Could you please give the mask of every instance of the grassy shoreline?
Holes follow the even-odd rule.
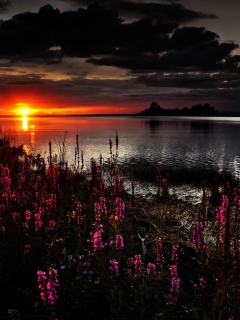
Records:
[[[92,158],[90,170],[87,174],[79,168],[68,168],[66,163],[59,164],[56,159],[49,157],[49,164],[40,156],[26,155],[21,147],[13,147],[7,138],[0,145],[0,300],[0,319],[59,319],[147,319],[201,319],[222,320],[239,318],[239,257],[240,193],[238,179],[226,171],[220,172],[216,169],[156,167],[148,163],[120,166],[113,154],[106,163],[98,163]],[[180,189],[183,184],[198,188],[202,194],[201,201],[197,204],[179,199],[177,193],[171,194],[170,188]],[[147,198],[136,193],[136,183],[140,184],[146,180],[155,185],[155,191]],[[123,176],[129,180],[130,190],[126,191]]]

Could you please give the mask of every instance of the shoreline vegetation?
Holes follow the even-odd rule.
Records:
[[[164,109],[160,107],[161,106],[156,103],[158,102],[152,102],[149,108],[145,109],[145,110],[135,114],[135,115],[142,116],[177,116],[210,117],[240,117],[240,112],[221,112],[216,110],[208,104],[199,104],[193,105],[190,109],[186,107],[182,109],[177,108],[173,109]]]
[[[53,155],[50,142],[48,159],[25,153],[23,147],[12,145],[12,138],[2,133],[0,142],[0,319],[7,320],[67,320],[87,319],[94,320],[170,320],[200,319],[213,320],[238,320],[240,315],[239,291],[240,275],[240,191],[238,179],[228,171],[201,167],[192,168],[157,166],[146,163],[118,165],[118,155],[119,136],[109,140],[109,158],[105,161],[91,158],[89,168],[83,170],[85,161],[76,141],[75,165],[70,168],[64,160],[64,154]],[[179,200],[177,191],[185,184],[201,193],[201,200],[196,204],[188,200]],[[136,192],[137,186],[146,181],[155,185],[154,192],[145,197]],[[127,182],[131,185],[130,191],[124,190]],[[65,150],[63,140],[61,150]],[[176,192],[170,193],[170,188]]]

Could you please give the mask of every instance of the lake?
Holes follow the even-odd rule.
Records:
[[[98,161],[101,154],[105,160],[110,156],[109,140],[111,136],[113,153],[116,153],[115,137],[118,132],[119,142],[118,152],[120,161],[136,161],[143,159],[156,163],[176,166],[180,165],[193,166],[198,165],[215,166],[228,169],[235,173],[240,174],[240,118],[219,118],[183,117],[148,117],[126,116],[100,116],[58,117],[27,117],[0,117],[0,126],[3,131],[16,133],[16,143],[25,145],[28,151],[34,154],[40,153],[44,157],[49,157],[49,141],[51,141],[53,153],[59,153],[59,144],[65,137],[67,152],[67,159],[69,164],[73,164],[75,159],[76,135],[78,135],[79,149],[83,151],[84,160],[89,162],[92,157]]]

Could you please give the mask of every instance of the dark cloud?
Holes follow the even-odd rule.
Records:
[[[11,7],[12,1],[10,0],[0,0],[0,12],[2,12],[8,9],[9,9],[10,5]]]
[[[129,56],[129,51],[120,50],[114,55],[97,58],[92,58],[88,59],[88,62],[100,65],[116,66],[137,72],[144,71],[151,71],[160,70],[164,71],[177,70],[184,72],[200,70],[212,71],[233,68],[237,68],[237,58],[230,57],[231,52],[239,46],[234,43],[220,43],[219,38],[217,34],[206,30],[202,28],[185,27],[176,29],[175,30],[171,37],[167,35],[152,39],[148,37],[148,45],[139,47],[134,56]],[[225,66],[222,59],[228,59]]]
[[[186,8],[181,4],[176,1],[147,1],[149,2],[138,0],[140,1],[112,0],[100,0],[97,2],[105,6],[118,9],[121,17],[131,19],[138,19],[147,17],[168,22],[170,21],[180,23],[192,21],[199,19],[211,19],[218,18],[213,14],[208,14],[191,10]],[[72,0],[71,2],[77,5],[86,6],[92,3],[92,1],[86,0]]]
[[[25,13],[16,15],[12,19],[3,22],[0,31],[0,56],[15,59],[21,58],[27,61],[34,59],[42,59],[50,63],[60,63],[63,56],[78,57],[92,57],[98,55],[106,55],[101,59],[90,58],[89,62],[97,64],[110,65],[135,69],[138,68],[137,63],[142,64],[144,69],[152,69],[151,65],[154,61],[155,68],[161,68],[165,65],[180,66],[185,66],[187,61],[189,66],[204,66],[209,59],[209,67],[230,53],[237,46],[233,44],[218,44],[218,35],[203,28],[179,28],[177,23],[167,23],[160,20],[155,21],[149,18],[140,19],[126,24],[119,18],[118,13],[115,9],[108,9],[98,4],[94,4],[85,9],[81,8],[79,10],[61,13],[49,5],[42,7],[38,13]],[[54,46],[59,46],[62,50],[49,50]],[[165,55],[157,59],[155,56],[167,51]],[[197,58],[190,56],[198,51]],[[175,3],[170,4],[174,13]],[[131,3],[135,5],[139,3]]]
[[[76,11],[62,12],[47,5],[41,8],[38,13],[24,13],[16,15],[12,19],[3,22],[0,31],[0,57],[14,60],[21,59],[26,61],[45,62],[49,64],[59,64],[64,56],[73,57],[89,57],[88,62],[98,65],[114,66],[131,70],[168,70],[174,68],[187,68],[194,71],[196,68],[213,70],[218,68],[217,64],[227,57],[238,46],[233,43],[220,43],[218,35],[203,28],[179,28],[178,24],[145,18],[126,23],[120,18],[116,9],[109,9],[98,4],[92,4],[85,9],[81,8]],[[169,3],[174,13],[176,3]],[[56,45],[62,50],[50,50]],[[130,3],[135,5],[140,3]],[[125,4],[124,0],[120,2]]]
[[[187,73],[183,75],[178,73],[158,73],[160,74],[145,75],[141,75],[137,77],[136,82],[141,83],[150,87],[172,87],[181,88],[198,89],[202,89],[219,88],[224,89],[230,88],[228,89],[236,88],[240,87],[240,78],[238,74],[232,73],[234,74],[218,73],[209,74],[203,73]]]

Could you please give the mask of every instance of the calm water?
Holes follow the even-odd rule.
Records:
[[[197,165],[216,166],[229,169],[236,173],[240,173],[240,118],[207,118],[209,119],[186,117],[182,118],[174,117],[157,117],[153,118],[149,117],[107,117],[64,117],[34,118],[30,117],[26,118],[0,118],[0,125],[3,131],[11,130],[17,133],[17,143],[26,144],[33,153],[39,153],[44,156],[49,156],[49,141],[52,141],[53,152],[58,152],[58,141],[62,141],[66,130],[67,154],[68,162],[73,164],[76,144],[76,136],[78,133],[79,139],[79,149],[83,151],[85,161],[88,161],[92,157],[98,160],[101,154],[105,160],[110,156],[109,147],[109,138],[112,137],[113,145],[113,151],[115,154],[115,141],[116,131],[118,131],[119,139],[119,158],[123,161],[128,160],[135,161],[141,159],[146,159],[153,162],[170,165],[185,165],[192,166]]]

